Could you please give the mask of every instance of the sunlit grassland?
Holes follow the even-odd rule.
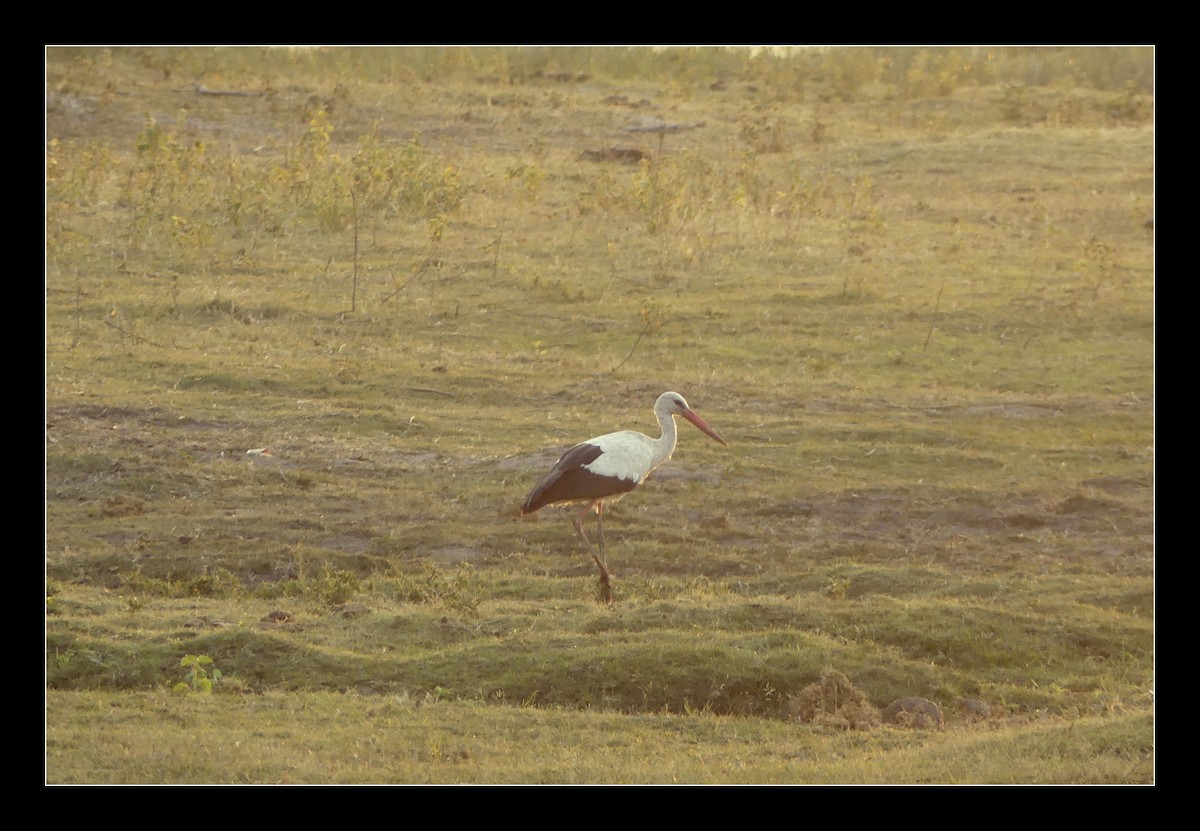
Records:
[[[799,731],[784,721],[715,716],[706,712],[618,714],[483,703],[420,702],[398,696],[349,696],[325,693],[271,694],[252,698],[180,697],[144,692],[119,697],[79,691],[52,696],[50,740],[66,744],[60,781],[82,783],[192,782],[293,783],[332,781],[347,783],[487,783],[548,784],[597,783],[884,784],[894,782],[897,768],[908,772],[909,781],[929,783],[1120,783],[1146,778],[1152,725],[1148,715],[1027,724],[1012,728],[970,731],[864,733],[840,731]],[[1145,755],[1132,761],[1118,754],[1133,747]],[[213,724],[221,724],[220,741],[213,741]]]
[[[47,780],[58,782],[1153,782],[1153,531],[1153,102],[1147,50],[832,50],[787,57],[726,50],[50,50],[47,57]],[[731,443],[723,449],[683,423],[676,458],[610,513],[607,527],[617,606],[595,600],[595,569],[562,511],[515,517],[527,489],[568,444],[616,428],[655,431],[650,406],[662,390],[678,389]],[[798,722],[796,698],[830,668],[844,674],[876,706],[918,695],[943,706],[944,731]],[[222,673],[211,694],[178,692],[184,655],[208,655]],[[636,164],[594,161],[583,153],[614,147],[644,153]],[[991,715],[975,721],[956,709],[962,698],[986,702]],[[648,118],[679,129],[630,133]]]

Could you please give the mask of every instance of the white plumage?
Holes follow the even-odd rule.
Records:
[[[650,473],[669,456],[659,460],[655,459],[655,442],[648,436],[632,431],[623,431],[604,435],[591,440],[587,444],[599,447],[602,452],[594,461],[584,465],[586,469],[599,476],[619,478],[641,484]]]

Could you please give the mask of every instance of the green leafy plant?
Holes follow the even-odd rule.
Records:
[[[427,691],[423,699],[424,703],[436,703],[449,697],[452,691],[448,688],[436,684],[431,691]]]
[[[211,694],[214,685],[222,676],[221,670],[215,667],[213,659],[206,655],[185,655],[180,662],[180,666],[187,671],[185,680],[176,683],[172,690],[176,693],[183,694],[191,692],[206,694]]]

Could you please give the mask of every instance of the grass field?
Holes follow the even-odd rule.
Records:
[[[46,57],[46,781],[52,783],[1154,783],[1154,57],[1152,49],[830,49],[779,53],[715,49],[48,49]],[[595,567],[562,508],[518,518],[525,494],[569,444],[615,429],[657,430],[650,407],[663,390],[678,390],[730,443],[722,448],[682,421],[676,457],[605,516],[616,604],[598,601]]]

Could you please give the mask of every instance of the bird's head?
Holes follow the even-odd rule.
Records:
[[[702,418],[689,406],[683,396],[676,392],[666,392],[661,395],[656,403],[655,410],[673,416],[681,416],[692,423],[703,432],[723,445],[727,446],[727,442]]]

